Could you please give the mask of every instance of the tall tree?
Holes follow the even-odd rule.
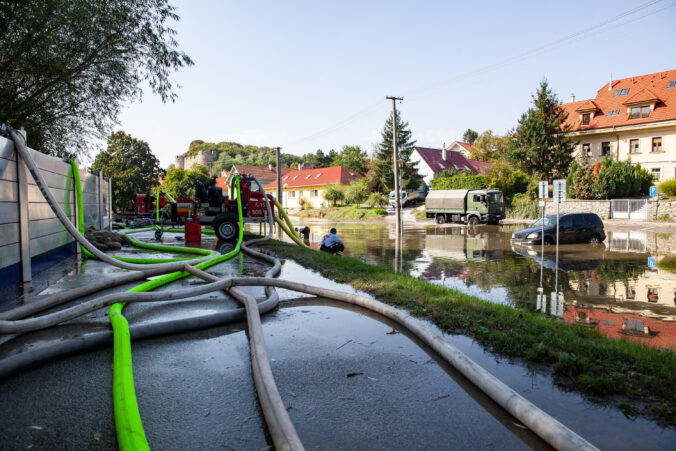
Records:
[[[463,142],[473,145],[479,135],[478,132],[468,128],[464,133],[463,136]]]
[[[347,146],[346,144],[333,160],[331,164],[334,166],[342,166],[363,175],[367,172],[368,164],[368,156],[366,152],[362,150],[360,146]]]
[[[206,166],[195,163],[189,170],[185,170],[178,168],[168,169],[163,184],[158,188],[172,195],[175,199],[180,198],[194,198],[196,194],[195,191],[195,184],[198,180],[205,184],[210,180],[209,171]]]
[[[567,114],[560,106],[557,96],[550,88],[546,80],[542,80],[537,91],[532,97],[533,106],[528,111],[522,115],[508,150],[508,156],[513,163],[527,174],[536,175],[542,179],[562,178],[566,177],[573,159],[574,143],[566,133],[570,127],[565,125]]]
[[[507,136],[502,136],[494,134],[490,129],[478,136],[470,150],[470,155],[472,159],[481,161],[492,162],[501,160],[504,158],[510,143],[510,138]]]
[[[397,112],[396,119],[396,124],[397,134],[396,139],[399,158],[402,162],[400,168],[400,173],[402,181],[401,189],[408,190],[416,189],[420,184],[420,178],[416,164],[410,160],[416,141],[412,140],[412,135],[407,122],[402,122],[399,111]],[[374,159],[374,172],[376,177],[380,180],[381,186],[381,191],[388,192],[394,189],[393,146],[393,115],[391,113],[381,133],[382,139],[377,148]]]
[[[134,100],[142,94],[141,84],[146,83],[163,101],[174,100],[175,96],[171,75],[174,70],[194,63],[187,55],[176,48],[175,31],[166,24],[178,18],[168,0],[127,0],[105,1],[79,0],[34,0],[12,1],[2,0],[0,4],[0,123],[26,127],[30,147],[58,156],[86,154],[93,137],[104,138],[115,122],[122,103]]]
[[[164,172],[160,167],[159,160],[154,156],[147,142],[136,139],[122,131],[119,131],[110,135],[107,144],[107,149],[99,153],[91,167],[96,170],[102,170],[104,175],[112,179],[112,200],[114,208],[118,211],[125,210],[128,203],[136,193],[149,193],[160,177]]]

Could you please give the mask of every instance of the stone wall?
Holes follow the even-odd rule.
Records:
[[[595,213],[603,219],[608,219],[611,215],[611,200],[570,200],[570,199],[560,205],[560,213],[589,212]],[[673,220],[676,220],[676,199],[663,199],[657,200],[653,198],[648,200],[648,207],[647,218],[648,220],[667,215]],[[556,214],[556,205],[550,200],[547,201],[545,212],[547,215]]]
[[[565,202],[560,204],[559,211],[561,213],[567,213],[588,212],[595,213],[604,220],[610,217],[611,204],[610,200],[571,200],[569,199]],[[556,214],[556,204],[549,199],[546,204],[545,215]]]
[[[193,164],[197,163],[208,167],[217,161],[219,155],[219,151],[203,151],[194,156],[186,156],[180,155],[175,158],[175,163],[176,167],[181,169],[188,170],[192,167]]]

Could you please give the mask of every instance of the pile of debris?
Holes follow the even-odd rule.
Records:
[[[112,232],[98,230],[91,225],[86,231],[86,238],[98,249],[102,251],[117,250],[121,249],[122,245],[131,245],[129,239],[124,235]]]

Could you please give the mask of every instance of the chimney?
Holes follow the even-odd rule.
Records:
[[[268,169],[271,171],[273,171],[273,166],[270,162],[268,165]]]
[[[447,151],[445,147],[443,147],[442,150],[442,160],[445,161],[446,161],[447,157]]]
[[[298,167],[297,168],[298,170],[302,170],[303,168],[303,163],[298,163]]]
[[[570,99],[570,103],[574,103],[575,101],[575,94],[573,93],[571,93]]]
[[[608,90],[609,92],[612,91],[613,80],[612,77],[612,71],[610,74],[610,81]]]

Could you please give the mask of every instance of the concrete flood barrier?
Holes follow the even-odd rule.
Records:
[[[33,276],[76,253],[75,241],[51,209],[22,161],[18,160],[13,141],[0,136],[0,275],[0,290],[22,282],[30,282]],[[30,154],[41,171],[51,192],[70,219],[74,221],[76,213],[75,191],[73,181],[73,171],[71,165],[57,158],[29,149]],[[109,229],[111,222],[111,182],[100,173],[80,172],[82,182],[84,223],[86,227],[93,226],[99,229]]]

